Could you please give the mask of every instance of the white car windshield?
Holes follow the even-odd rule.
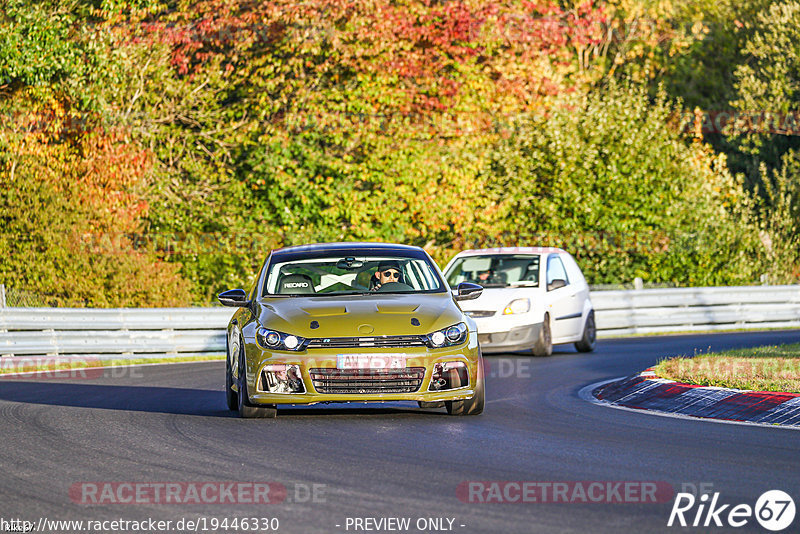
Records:
[[[378,256],[338,256],[334,257],[312,258],[284,262],[270,265],[263,294],[268,295],[304,296],[311,295],[340,295],[374,293],[379,294],[389,293],[440,292],[446,291],[435,269],[427,261],[417,258]]]
[[[487,287],[529,286],[538,288],[540,275],[540,255],[532,255],[486,254],[488,255],[473,255],[457,258],[445,273],[445,277],[450,287],[455,287],[462,282],[471,282]]]

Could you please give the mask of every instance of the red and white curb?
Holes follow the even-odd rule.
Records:
[[[800,430],[800,394],[752,391],[716,387],[691,385],[661,378],[655,375],[651,368],[641,373],[626,377],[589,385],[581,390],[580,396],[594,403],[615,407],[681,417],[690,417],[729,422],[756,424],[772,427],[776,426]]]

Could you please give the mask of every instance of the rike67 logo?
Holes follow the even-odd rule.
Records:
[[[795,517],[796,510],[794,501],[788,494],[780,490],[771,490],[762,494],[756,501],[754,507],[744,503],[735,505],[719,503],[719,491],[710,496],[706,493],[696,497],[691,493],[678,493],[674,502],[667,525],[671,527],[672,525],[699,527],[723,526],[740,527],[746,525],[754,518],[764,528],[771,531],[782,531],[791,525]]]

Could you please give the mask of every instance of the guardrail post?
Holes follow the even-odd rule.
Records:
[[[4,284],[0,284],[0,308],[4,308],[6,307],[6,303],[5,286]]]

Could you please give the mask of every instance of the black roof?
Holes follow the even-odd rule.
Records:
[[[273,262],[279,262],[318,257],[372,254],[376,253],[387,256],[407,257],[423,259],[428,259],[427,253],[420,247],[399,244],[360,242],[338,242],[334,243],[322,243],[294,246],[273,250],[271,258]]]

